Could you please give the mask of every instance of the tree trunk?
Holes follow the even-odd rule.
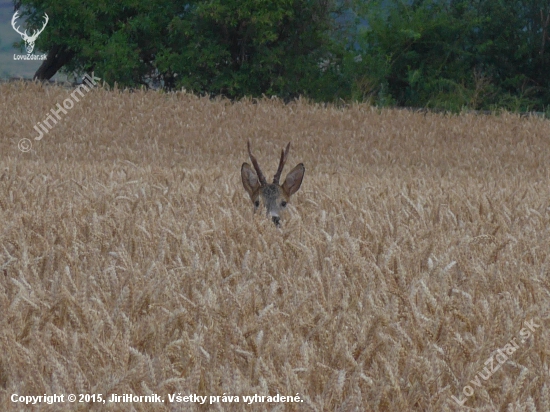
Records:
[[[43,62],[34,75],[33,79],[40,80],[48,80],[52,77],[66,64],[72,59],[75,53],[67,48],[66,46],[54,46],[48,53],[47,58]]]

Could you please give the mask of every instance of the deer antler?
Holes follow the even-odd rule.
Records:
[[[24,38],[28,37],[25,29],[25,31],[23,34],[20,30],[19,32],[19,26],[17,27],[15,26],[15,22],[19,16],[19,11],[16,11],[12,18],[12,19],[11,23],[14,30]]]
[[[25,42],[25,46],[27,50],[27,53],[31,54],[34,48],[35,42],[40,34],[45,28],[49,20],[49,16],[45,13],[44,16],[45,20],[43,26],[40,30],[34,30],[31,36],[27,35],[27,31],[23,32],[20,31],[18,25],[16,28],[15,22],[19,16],[19,12],[17,11],[12,18],[12,21],[11,21],[13,29],[19,34],[20,34],[22,38]]]
[[[12,18],[12,26],[16,32],[22,36],[24,40],[27,40],[31,42],[36,40],[40,34],[45,28],[49,20],[49,16],[45,13],[44,16],[45,20],[43,25],[41,29],[39,30],[34,30],[32,35],[31,36],[27,35],[27,30],[23,33],[19,30],[19,26],[15,28],[15,22],[19,16],[19,12],[17,11]]]
[[[249,139],[248,141],[248,145],[247,143],[249,156],[253,164],[255,170],[257,174],[261,186],[266,186],[267,182],[265,177],[262,172],[256,159],[252,154],[251,151],[251,147]]]
[[[35,41],[45,28],[49,20],[49,16],[45,13],[44,14],[44,18],[45,20],[43,25],[41,29],[39,30],[34,30],[32,35],[29,40],[34,41]]]
[[[285,164],[289,151],[290,146],[290,142],[286,145],[286,149],[281,151],[281,156],[279,165],[276,173],[274,176],[273,183],[275,184],[279,184],[279,180]]]

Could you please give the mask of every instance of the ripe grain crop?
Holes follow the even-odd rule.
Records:
[[[286,105],[278,100],[212,100],[183,93],[110,91],[99,88],[88,92],[40,142],[33,127],[71,91],[32,83],[0,84],[0,410],[5,411],[126,411],[213,410],[236,411],[462,411],[453,395],[472,411],[550,411],[550,382],[550,257],[550,121],[507,114],[493,116],[425,114],[356,105],[340,108],[299,101]],[[240,165],[247,160],[246,141],[250,139],[265,175],[273,176],[282,146],[293,142],[287,166],[305,163],[305,178],[278,230],[264,214],[255,214],[240,179]],[[41,403],[32,407],[12,402],[12,394],[37,396],[45,394],[160,395],[165,403]],[[519,346],[491,377],[472,384],[487,361],[514,338]],[[195,404],[169,401],[168,395],[239,396],[239,402]],[[243,395],[298,395],[303,402],[245,404]],[[26,154],[17,149],[20,138],[30,138],[34,147]],[[531,319],[538,327],[523,341],[520,332]]]

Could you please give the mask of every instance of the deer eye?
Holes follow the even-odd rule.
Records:
[[[256,200],[254,203],[254,205],[256,208],[259,207],[260,202],[258,201],[260,200]]]
[[[281,204],[282,207],[286,207],[287,203],[286,201],[282,201]]]

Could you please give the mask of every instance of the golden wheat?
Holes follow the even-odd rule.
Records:
[[[472,411],[549,411],[550,226],[550,121],[506,114],[495,116],[421,114],[400,110],[378,110],[361,104],[339,109],[299,101],[286,105],[278,100],[213,101],[183,93],[91,90],[38,142],[33,127],[72,91],[33,83],[0,84],[0,410],[165,410],[462,411],[452,395]],[[240,165],[247,160],[246,139],[250,139],[266,175],[274,173],[281,147],[292,141],[289,164],[305,162],[306,178],[279,230],[263,214],[255,215],[240,181]],[[56,394],[111,394],[160,395],[165,403],[41,403],[32,407],[10,401],[13,394],[32,396]],[[472,384],[489,359],[514,338],[519,347],[497,371],[478,385]],[[168,395],[239,396],[239,403],[194,404],[168,401]],[[243,403],[243,395],[300,395],[301,403]],[[520,332],[531,319],[539,326],[524,341]],[[21,138],[31,139],[32,150],[24,154],[17,147]]]

